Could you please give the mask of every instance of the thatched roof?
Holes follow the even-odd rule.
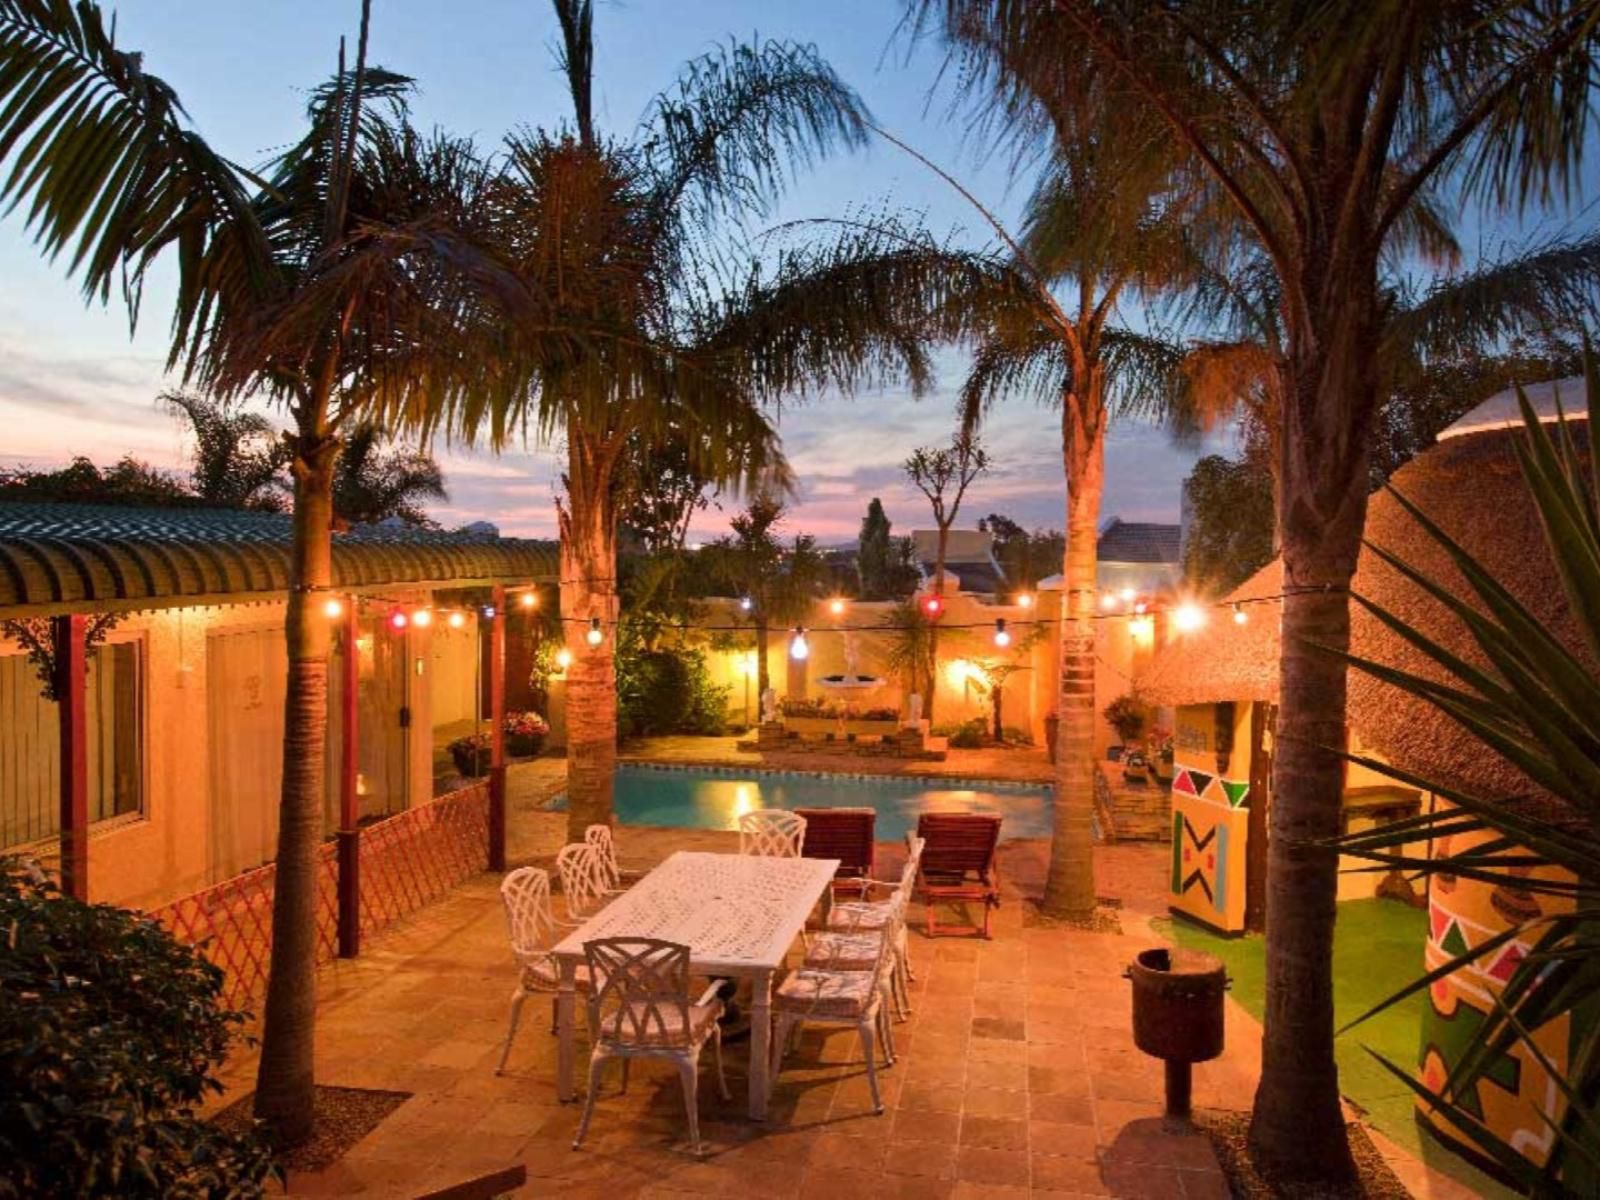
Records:
[[[1550,560],[1538,515],[1522,481],[1508,432],[1482,432],[1443,440],[1396,473],[1391,484],[1471,551],[1579,656],[1582,652],[1573,617]],[[1224,610],[1216,610],[1201,631],[1177,635],[1139,678],[1138,689],[1151,703],[1173,705],[1230,700],[1276,700],[1281,603],[1246,604],[1247,624],[1237,625]],[[1363,742],[1395,763],[1436,779],[1496,796],[1530,791],[1527,779],[1432,707],[1362,673],[1351,672],[1348,720]],[[1463,628],[1436,602],[1364,549],[1353,589],[1466,658],[1482,663]],[[1435,580],[1464,593],[1466,587],[1445,556],[1386,491],[1373,496],[1367,517],[1366,540],[1394,552]],[[1433,673],[1421,655],[1357,605],[1352,612],[1352,649],[1361,656],[1413,671]],[[1227,598],[1233,601],[1274,595],[1281,591],[1281,563],[1274,561]],[[1574,422],[1575,439],[1587,458],[1589,441],[1587,423]]]

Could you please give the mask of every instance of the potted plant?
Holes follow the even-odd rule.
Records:
[[[1124,747],[1134,747],[1139,741],[1148,719],[1148,710],[1135,693],[1126,693],[1113,700],[1102,712],[1102,716],[1115,731]]]
[[[1160,726],[1152,727],[1151,734],[1147,742],[1146,753],[1154,777],[1163,787],[1170,788],[1175,772],[1175,753],[1172,732]]]
[[[549,725],[541,715],[534,711],[508,712],[504,719],[505,750],[508,755],[516,757],[532,757],[538,755],[549,732]]]
[[[471,778],[486,775],[490,764],[490,739],[487,734],[475,733],[458,738],[448,743],[447,749],[460,776]]]

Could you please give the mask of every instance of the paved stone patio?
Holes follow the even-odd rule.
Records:
[[[1137,844],[1102,847],[1096,857],[1099,892],[1120,904],[1121,935],[1050,927],[1034,917],[1026,897],[1039,891],[1047,852],[1045,843],[1007,842],[1000,855],[1005,902],[994,918],[994,940],[911,937],[914,1015],[895,1029],[900,1062],[880,1076],[887,1112],[874,1116],[854,1031],[812,1029],[785,1060],[767,1123],[754,1125],[743,1114],[747,1042],[729,1045],[729,1103],[703,1073],[700,1103],[707,1156],[689,1153],[678,1079],[670,1066],[635,1062],[628,1094],[611,1068],[584,1148],[570,1149],[580,1109],[554,1098],[555,1040],[549,1033],[549,1005],[529,1001],[505,1077],[494,1074],[515,976],[494,878],[478,877],[373,941],[360,960],[332,964],[321,976],[317,1070],[322,1083],[408,1090],[414,1095],[330,1169],[289,1179],[290,1194],[412,1196],[520,1162],[528,1168],[527,1195],[630,1197],[689,1193],[771,1197],[1124,1196],[1199,1200],[1227,1193],[1206,1140],[1166,1128],[1160,1115],[1161,1069],[1131,1041],[1126,961],[1157,939],[1147,919],[1164,911],[1162,850]],[[1195,1104],[1203,1108],[1248,1108],[1259,1067],[1259,1025],[1229,1000],[1227,1054],[1196,1069]],[[537,812],[536,798],[551,781],[531,771],[514,787],[513,857],[541,858],[562,841],[565,815]],[[734,835],[700,831],[623,829],[618,839],[625,866],[645,867],[677,848],[734,850]],[[1397,1168],[1418,1196],[1456,1197],[1467,1194],[1391,1147]],[[226,1065],[224,1104],[253,1085],[254,1058],[246,1049]],[[882,847],[880,875],[897,870],[900,848]]]

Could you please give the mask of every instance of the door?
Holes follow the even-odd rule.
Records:
[[[286,690],[287,656],[283,632],[276,628],[211,633],[206,645],[209,795],[211,816],[211,877],[214,883],[270,861],[275,854],[282,769],[283,716]]]
[[[1248,814],[1245,928],[1252,932],[1264,932],[1266,915],[1269,810],[1271,799],[1272,751],[1272,733],[1276,707],[1262,700],[1251,703],[1250,785],[1247,798]]]
[[[356,645],[359,656],[358,749],[362,817],[376,817],[396,813],[407,808],[409,724],[408,690],[408,631],[395,629],[378,614],[363,614]]]

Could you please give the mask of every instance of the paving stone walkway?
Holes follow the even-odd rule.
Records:
[[[1040,890],[1047,846],[1010,842],[1001,857],[1005,894],[992,941],[911,936],[914,1015],[895,1029],[900,1061],[880,1076],[887,1112],[874,1115],[854,1031],[808,1031],[784,1063],[767,1122],[753,1125],[742,1114],[747,1043],[729,1046],[730,1103],[703,1079],[700,1110],[709,1152],[698,1160],[688,1150],[679,1082],[670,1066],[636,1062],[626,1095],[615,1067],[608,1073],[586,1146],[570,1149],[580,1107],[556,1102],[548,1005],[529,1001],[506,1076],[494,1075],[515,976],[493,878],[481,876],[377,938],[360,960],[336,963],[321,975],[317,1069],[323,1083],[406,1090],[414,1095],[330,1169],[289,1179],[290,1194],[412,1196],[520,1162],[529,1170],[525,1195],[622,1197],[691,1194],[763,1197],[1007,1197],[1111,1196],[1195,1200],[1227,1194],[1207,1141],[1166,1125],[1160,1115],[1161,1069],[1132,1045],[1125,963],[1141,948],[1159,943],[1147,920],[1163,910],[1162,853],[1152,846],[1102,846],[1097,855],[1098,891],[1120,903],[1121,935],[1051,927],[1035,918],[1026,897]],[[1225,1057],[1196,1069],[1195,1102],[1201,1108],[1248,1108],[1259,1067],[1259,1026],[1230,1000]],[[675,848],[734,849],[732,834],[626,829],[619,838],[626,866],[648,866]],[[523,808],[513,824],[514,842],[530,857],[561,838],[563,817]],[[1463,1195],[1395,1151],[1416,1195]],[[254,1061],[247,1051],[227,1064],[228,1102],[253,1083]],[[879,873],[897,869],[898,849],[884,846]]]

